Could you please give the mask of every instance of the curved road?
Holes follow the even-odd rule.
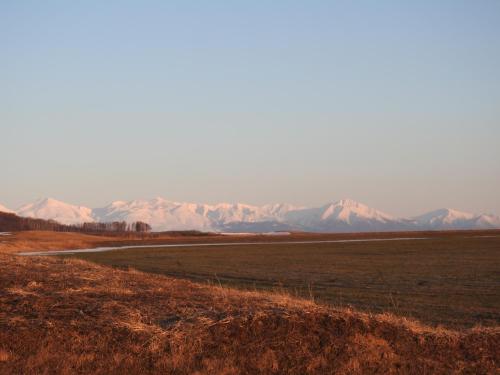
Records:
[[[16,255],[24,256],[48,256],[64,254],[89,253],[96,252],[103,252],[124,249],[158,248],[171,248],[194,247],[233,246],[269,245],[283,245],[306,244],[340,243],[359,242],[390,241],[419,240],[425,240],[430,238],[424,237],[403,237],[401,238],[383,238],[361,239],[330,240],[292,241],[277,241],[255,242],[234,242],[212,243],[195,243],[173,244],[137,245],[127,245],[108,247],[102,247],[82,249],[77,249],[42,251],[21,252]]]

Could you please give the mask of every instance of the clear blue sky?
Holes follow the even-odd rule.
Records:
[[[280,201],[313,206],[347,196],[396,215],[410,215],[441,207],[500,214],[500,1],[147,1],[35,1],[5,0],[0,3],[0,203],[12,207],[39,197],[50,196],[76,204],[99,206],[114,200],[162,196],[173,200],[203,202],[240,201],[257,204]]]

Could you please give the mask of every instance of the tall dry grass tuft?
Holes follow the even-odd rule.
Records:
[[[5,350],[0,349],[0,362],[8,362],[11,357],[9,353]]]

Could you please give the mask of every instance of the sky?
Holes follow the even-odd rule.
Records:
[[[0,2],[0,204],[12,208],[41,197],[52,197],[74,204],[98,207],[115,200],[145,199],[160,196],[176,201],[269,203],[282,201],[311,207],[348,197],[395,215],[410,216],[443,207],[500,215],[500,1],[312,1],[35,1],[5,0]]]

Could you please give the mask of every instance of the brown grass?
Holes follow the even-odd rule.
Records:
[[[126,238],[110,238],[71,233],[24,232],[0,238],[0,374],[267,374],[497,374],[500,366],[500,327],[454,330],[428,327],[417,322],[388,314],[370,315],[347,309],[335,309],[318,305],[309,300],[293,298],[285,293],[246,292],[129,270],[118,270],[80,260],[43,257],[20,257],[11,253],[23,250],[40,250],[102,246],[120,243],[134,244],[141,240]],[[295,234],[285,239],[350,238],[354,235],[317,235]],[[177,237],[166,236],[142,241],[147,243],[180,241]],[[198,238],[184,237],[182,241],[197,242]],[[211,240],[235,241],[219,237]],[[255,236],[247,241],[263,240]]]
[[[112,238],[75,233],[48,232],[40,231],[27,231],[23,232],[15,232],[10,235],[0,237],[0,252],[9,253],[21,251],[54,250],[70,248],[71,249],[93,247],[99,246],[99,243],[112,240]]]
[[[482,237],[465,235],[461,237],[446,237],[421,240],[328,243],[266,244],[201,247],[158,247],[143,249],[124,249],[106,252],[64,255],[126,270],[130,268],[203,283],[208,283],[248,290],[285,291],[298,297],[313,299],[317,302],[339,307],[351,306],[356,309],[372,313],[392,312],[397,315],[419,319],[427,324],[442,325],[455,329],[470,328],[476,325],[495,326],[500,325],[500,285],[498,275],[500,267],[500,237]]]
[[[105,246],[111,246],[149,244],[215,242],[255,242],[305,240],[327,240],[373,238],[414,237],[441,237],[446,236],[447,238],[462,237],[467,235],[480,236],[500,236],[500,230],[483,230],[479,231],[456,231],[398,232],[362,233],[305,233],[299,232],[284,236],[275,236],[255,235],[229,236],[214,234],[206,234],[202,233],[189,235],[189,232],[172,232],[144,234],[137,234],[129,233],[111,236],[76,233],[44,231],[27,231],[15,232],[8,236],[0,236],[0,253],[13,253],[22,251],[51,250],[86,248]]]
[[[213,237],[218,238],[222,236],[212,235],[207,236],[199,235],[192,236],[174,233],[170,234],[133,234],[135,233],[116,234],[113,236],[84,234],[80,233],[44,231],[22,231],[20,232],[14,232],[10,235],[0,237],[0,253],[13,253],[23,251],[52,250],[90,248],[102,246],[112,246],[162,243],[174,241],[181,242],[204,242]]]
[[[310,301],[292,298],[286,295],[240,291],[138,272],[117,270],[79,260],[42,257],[29,258],[0,253],[0,374],[75,374],[79,373],[108,374],[255,374],[330,374],[425,374],[436,373],[493,374],[499,370],[500,329],[496,327],[456,331],[426,327],[416,322],[387,315],[369,315],[350,310],[337,310],[317,305]]]

